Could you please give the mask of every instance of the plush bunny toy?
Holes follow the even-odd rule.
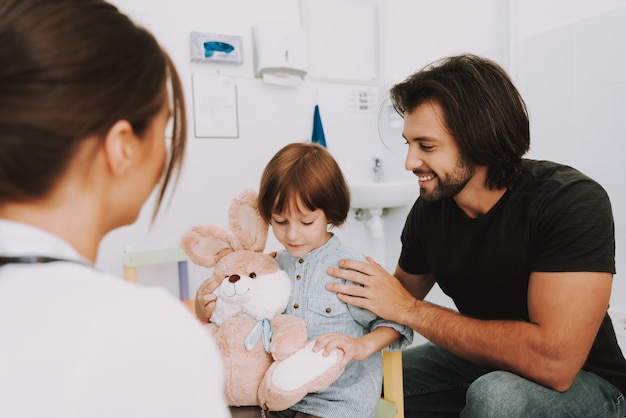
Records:
[[[213,267],[212,275],[201,284],[196,295],[196,313],[201,320],[208,321],[207,327],[213,335],[222,355],[226,374],[225,393],[228,404],[232,406],[258,405],[269,410],[284,410],[301,400],[307,393],[322,390],[329,386],[343,371],[339,364],[343,353],[338,349],[325,358],[320,352],[312,353],[312,342],[307,343],[307,332],[304,322],[295,316],[283,314],[289,300],[290,279],[271,256],[263,253],[269,227],[260,217],[257,207],[257,193],[247,189],[232,202],[229,211],[229,230],[218,225],[195,225],[182,237],[181,246],[193,263],[206,267]]]

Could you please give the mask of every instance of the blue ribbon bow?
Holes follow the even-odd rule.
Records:
[[[245,346],[248,351],[252,350],[256,344],[258,340],[262,337],[263,345],[266,352],[270,354],[270,343],[273,331],[271,323],[269,319],[265,318],[259,320],[247,337],[245,341]]]

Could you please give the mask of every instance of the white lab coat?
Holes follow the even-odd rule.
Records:
[[[43,264],[11,264],[0,267],[0,417],[93,418],[230,417],[223,395],[223,369],[219,353],[213,340],[186,308],[164,290],[131,284],[87,266],[72,262],[55,262]],[[44,231],[23,224],[0,220],[0,255],[40,255],[79,260],[80,256],[67,243]]]

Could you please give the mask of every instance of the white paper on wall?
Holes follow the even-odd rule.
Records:
[[[239,134],[238,129],[237,91],[235,81],[231,78],[207,74],[195,73],[192,78],[195,130],[195,138],[238,138]]]

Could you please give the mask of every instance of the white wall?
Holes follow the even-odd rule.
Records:
[[[121,275],[121,260],[123,248],[128,245],[141,249],[177,246],[181,235],[194,224],[208,222],[226,224],[227,207],[231,198],[247,187],[256,187],[263,165],[280,146],[287,142],[307,139],[312,125],[311,90],[289,90],[272,88],[254,80],[252,74],[251,26],[259,21],[274,20],[289,22],[299,22],[299,8],[296,1],[261,1],[237,0],[226,2],[194,0],[181,0],[156,3],[148,0],[115,0],[116,4],[134,19],[152,31],[174,60],[182,79],[187,101],[189,133],[186,163],[175,194],[167,211],[150,227],[151,201],[147,204],[137,224],[113,232],[106,237],[101,246],[98,261],[99,268]],[[189,58],[189,32],[196,31],[240,35],[244,37],[245,60],[242,66],[222,66],[227,74],[236,80],[238,90],[240,139],[194,139],[193,134],[194,128],[191,83],[192,68]],[[193,292],[206,273],[192,269],[191,274]],[[175,281],[162,277],[157,282],[175,291]],[[139,271],[139,282],[154,283],[155,274],[142,275]],[[219,66],[207,66],[206,70],[201,67],[197,71],[223,71]]]
[[[213,0],[182,0],[156,3],[146,0],[113,0],[121,9],[153,32],[173,58],[182,77],[187,99],[188,113],[192,114],[192,74],[205,73],[233,78],[237,86],[239,127],[239,139],[200,139],[193,136],[194,120],[189,118],[190,131],[185,167],[171,204],[154,225],[150,226],[151,201],[146,205],[137,224],[111,232],[102,243],[97,263],[99,268],[122,275],[121,258],[125,246],[143,249],[177,246],[181,235],[190,227],[199,223],[215,223],[226,225],[227,209],[231,199],[246,187],[257,188],[263,167],[276,151],[288,142],[309,140],[311,136],[314,104],[319,103],[329,151],[334,154],[349,178],[369,175],[373,157],[382,157],[385,173],[389,178],[412,177],[401,165],[386,161],[395,155],[380,142],[378,131],[378,103],[382,98],[378,84],[336,83],[309,79],[297,89],[269,85],[254,77],[251,28],[256,22],[275,21],[300,24],[300,2],[292,0],[243,0],[226,2]],[[188,35],[192,31],[241,35],[244,42],[244,62],[241,66],[189,63]],[[363,224],[352,217],[338,233],[344,240],[392,269],[399,249],[399,229],[404,216],[400,208],[385,214],[385,223],[392,224],[387,230],[393,250],[388,251],[385,240],[372,240]],[[374,88],[378,100],[374,108],[366,111],[356,111],[350,108],[350,97],[357,90]],[[162,285],[176,293],[176,283],[167,276],[176,272],[172,267],[160,275],[161,269],[148,271],[146,275],[139,274],[139,283]],[[193,265],[190,270],[192,293],[209,272]],[[279,249],[276,241],[271,237],[267,249]],[[404,150],[401,146],[394,157],[401,158]]]
[[[381,73],[382,83],[387,90],[391,85],[401,81],[428,63],[445,56],[467,52],[481,55],[494,59],[506,68],[508,63],[508,41],[509,37],[508,20],[509,11],[507,3],[500,0],[479,0],[470,2],[463,0],[448,0],[435,2],[407,0],[385,0],[381,12]],[[453,308],[453,302],[436,286],[428,295],[427,300]],[[398,141],[401,137],[401,124],[394,129],[387,127],[383,131],[385,140]],[[395,161],[397,165],[403,164],[404,155]],[[402,225],[397,225],[399,231]],[[394,254],[399,254],[399,248]]]
[[[544,2],[513,1],[514,9],[522,18],[517,19],[513,45],[513,76],[526,100],[531,116],[532,139],[530,157],[556,160],[575,166],[601,183],[607,190],[612,200],[616,228],[618,273],[616,278],[612,302],[626,307],[626,286],[620,278],[621,269],[626,268],[626,198],[622,192],[621,175],[626,157],[626,119],[624,115],[626,107],[626,40],[626,1],[553,1],[547,11]]]
[[[498,0],[449,0],[435,1],[413,0],[383,0],[381,11],[381,34],[383,46],[381,48],[381,61],[384,82],[388,85],[400,81],[426,64],[448,55],[469,52],[487,56],[506,66],[508,38],[508,5],[506,1]]]
[[[434,2],[411,0],[377,0],[380,34],[379,65],[380,102],[384,99],[387,88],[433,60],[458,52],[472,52],[493,58],[507,68],[526,99],[531,114],[532,150],[528,157],[555,160],[573,165],[599,181],[608,191],[613,203],[616,227],[618,273],[615,277],[612,306],[626,311],[626,289],[622,270],[626,265],[626,198],[619,187],[626,157],[626,118],[623,114],[626,102],[626,0],[555,0],[548,2],[537,0],[481,0],[477,1],[449,0]],[[190,135],[186,166],[169,210],[149,229],[150,208],[146,207],[137,224],[111,233],[102,244],[98,264],[101,269],[121,274],[121,256],[124,246],[151,248],[176,245],[181,234],[195,223],[225,223],[229,199],[246,187],[256,187],[264,164],[285,143],[310,139],[314,103],[319,102],[329,150],[336,156],[348,176],[365,175],[372,156],[383,156],[386,174],[392,177],[403,177],[404,148],[398,127],[393,125],[393,114],[385,107],[378,123],[378,112],[353,112],[346,105],[347,97],[356,89],[369,86],[308,80],[298,90],[266,85],[253,77],[250,27],[262,21],[282,21],[300,24],[300,2],[293,0],[181,0],[155,3],[148,0],[114,0],[121,8],[152,31],[173,57],[181,73],[188,99],[191,95],[191,73],[197,71],[225,74],[235,80],[238,89],[240,132],[239,139],[197,139]],[[190,66],[188,50],[188,35],[191,30],[239,35],[244,37],[245,62],[241,67]],[[389,269],[393,269],[399,250],[399,233],[409,207],[391,210],[385,216],[386,234],[384,240],[372,240],[363,225],[352,218],[338,234],[348,243],[377,258]],[[192,267],[192,292],[207,272]],[[175,280],[149,278],[145,280],[175,289]],[[445,296],[436,292],[428,297],[443,304],[450,304]],[[269,240],[268,249],[277,247],[276,241]],[[381,137],[390,149],[382,145]]]
[[[511,53],[513,76],[526,100],[531,116],[531,158],[555,160],[574,166],[602,184],[609,194],[613,208],[616,232],[616,265],[617,273],[614,277],[611,301],[612,313],[622,312],[621,316],[626,317],[626,212],[626,197],[622,181],[626,159],[626,27],[626,0],[606,0],[590,2],[583,0],[560,0],[548,2],[536,0],[512,0],[510,13],[513,17]],[[626,336],[620,336],[622,347],[626,347]]]

